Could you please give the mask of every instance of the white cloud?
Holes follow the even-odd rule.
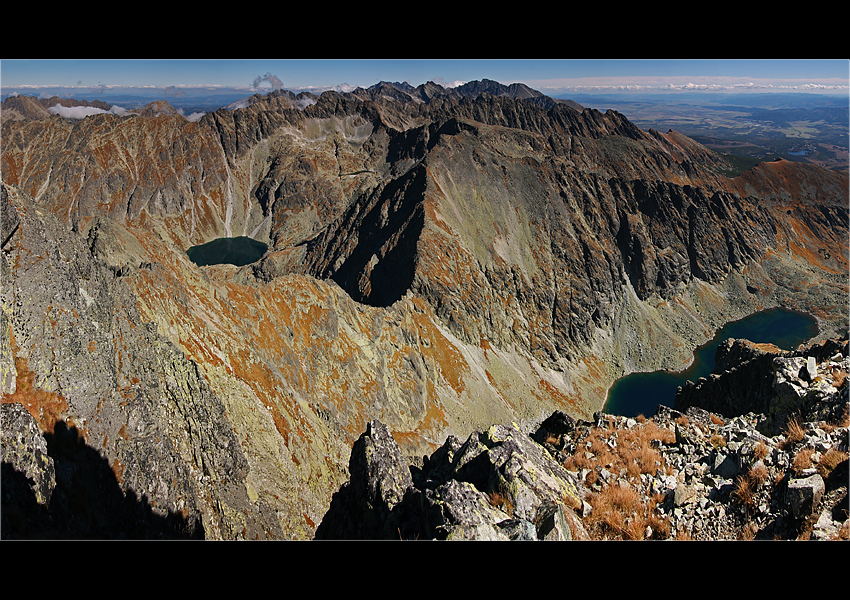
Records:
[[[52,114],[56,114],[64,118],[73,119],[82,119],[88,116],[98,114],[104,114],[108,111],[95,107],[83,106],[66,107],[61,105],[56,105],[47,109]]]
[[[468,82],[460,80],[456,80],[449,82],[445,81],[445,79],[441,77],[436,77],[431,79],[432,82],[437,84],[443,87],[443,88],[450,89],[458,87]]]
[[[67,107],[57,104],[47,109],[49,113],[58,115],[64,118],[71,119],[82,119],[88,116],[100,114],[110,114],[121,115],[127,112],[124,108],[117,106],[112,106],[108,111],[100,108],[88,106],[79,106]]]
[[[178,108],[177,113],[184,117],[187,121],[192,122],[197,122],[203,117],[206,112],[196,112],[192,113],[187,116],[184,114],[184,110],[182,108]]]
[[[226,109],[230,110],[234,110],[238,109],[245,108],[251,104],[251,98],[245,98],[234,102],[226,106]]]
[[[726,78],[722,77],[651,77],[593,77],[555,80],[544,80],[524,81],[530,87],[549,93],[562,91],[575,92],[616,92],[703,91],[754,92],[763,91],[786,92],[809,91],[846,91],[848,87],[846,81],[836,80],[809,81],[799,80]]]

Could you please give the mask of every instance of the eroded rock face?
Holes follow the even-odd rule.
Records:
[[[572,539],[571,521],[579,536],[585,536],[573,510],[580,508],[586,491],[581,483],[554,460],[543,448],[513,426],[495,426],[486,431],[473,433],[462,446],[452,437],[429,457],[421,469],[410,467],[403,461],[394,440],[382,424],[373,421],[351,451],[351,478],[335,496],[330,508],[317,531],[317,539],[445,539],[449,540]]]
[[[113,467],[124,488],[164,509],[195,516],[207,537],[312,537],[336,490],[349,478],[349,451],[368,421],[384,422],[406,456],[433,453],[452,434],[461,438],[494,422],[537,422],[554,409],[586,419],[603,405],[607,388],[616,378],[633,370],[680,366],[724,322],[780,303],[819,314],[824,334],[846,326],[847,199],[843,176],[784,163],[767,165],[734,181],[712,171],[716,157],[682,135],[641,132],[620,114],[585,110],[491,82],[451,94],[434,84],[414,91],[386,85],[353,94],[255,96],[244,110],[219,110],[192,124],[159,103],[133,116],[100,115],[73,122],[42,114],[33,103],[14,108],[19,119],[3,119],[3,402],[24,404],[46,433],[59,422],[72,425]],[[269,245],[262,260],[245,266],[196,266],[184,253],[190,246],[240,235]]]
[[[674,405],[677,410],[683,411],[690,407],[698,407],[730,417],[751,413],[760,413],[766,417],[760,428],[767,434],[778,435],[792,416],[807,421],[838,421],[844,408],[841,402],[834,401],[846,393],[845,378],[850,369],[846,336],[843,340],[833,339],[790,351],[783,351],[775,347],[764,347],[745,340],[728,339],[718,347],[715,368],[712,374],[695,382],[688,382],[677,391]]]
[[[14,206],[20,220],[19,227],[3,251],[3,287],[4,341],[9,353],[4,355],[4,381],[9,382],[2,402],[23,407],[36,421],[41,432],[59,438],[59,431],[105,457],[97,472],[112,480],[110,489],[130,491],[156,513],[184,520],[187,535],[278,537],[279,526],[260,517],[261,506],[250,507],[245,486],[246,462],[221,403],[197,367],[153,328],[142,322],[131,288],[104,264],[93,258],[84,238],[60,225],[57,220],[14,192],[3,197],[4,213]],[[91,531],[58,528],[48,536],[97,535]],[[114,536],[139,534],[135,528],[123,531],[116,525]],[[89,510],[96,510],[96,498]]]

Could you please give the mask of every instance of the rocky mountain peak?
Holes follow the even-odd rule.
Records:
[[[179,112],[165,100],[159,100],[147,104],[141,109],[137,111],[138,116],[147,117],[172,116]]]
[[[511,458],[515,450],[541,455],[520,437],[558,410],[576,420],[593,421],[613,380],[629,372],[681,367],[692,361],[692,350],[729,321],[777,305],[811,312],[819,318],[821,340],[846,329],[848,195],[845,176],[793,164],[764,164],[734,180],[723,176],[718,157],[684,135],[642,131],[621,114],[566,106],[520,88],[479,81],[466,88],[473,98],[432,83],[416,89],[384,83],[371,90],[310,96],[277,91],[190,122],[180,118],[2,119],[3,253],[2,327],[4,404],[20,404],[46,434],[64,426],[95,453],[85,459],[119,496],[152,499],[133,508],[181,518],[174,531],[214,538],[312,538],[341,485],[351,477],[351,450],[366,426],[399,465],[418,455],[444,466],[468,439],[466,480],[439,480],[454,497],[478,497],[479,467]],[[188,250],[221,239],[248,238],[263,250],[248,264],[196,264]],[[548,494],[545,504],[524,496],[526,513],[513,524],[525,531],[553,518],[558,507]],[[173,107],[157,101],[144,114],[173,113]],[[399,460],[377,423],[386,427],[403,459]],[[489,431],[493,423],[517,423],[513,428]]]

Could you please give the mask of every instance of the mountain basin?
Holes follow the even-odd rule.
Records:
[[[687,369],[677,372],[663,370],[643,373],[633,373],[617,380],[609,390],[604,412],[627,417],[635,417],[642,414],[648,417],[654,415],[659,405],[673,407],[677,389],[688,381],[695,381],[701,377],[707,377],[715,367],[715,356],[718,346],[728,338],[746,339],[756,343],[771,343],[784,350],[792,350],[819,334],[816,318],[807,314],[782,308],[776,308],[755,313],[740,320],[728,323],[718,331],[713,339],[695,350],[693,363]]]
[[[220,264],[231,264],[237,266],[243,266],[257,261],[264,255],[268,248],[266,244],[245,236],[228,238],[218,238],[207,243],[190,247],[186,252],[190,260],[200,266]]]

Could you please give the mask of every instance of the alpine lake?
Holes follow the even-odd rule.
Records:
[[[204,266],[220,264],[231,264],[239,267],[247,265],[257,261],[267,252],[267,245],[246,236],[229,238],[219,238],[204,244],[191,247],[186,252],[190,260],[199,266]]]
[[[673,408],[677,389],[688,381],[695,381],[701,377],[707,377],[715,367],[715,353],[720,344],[728,338],[746,339],[756,343],[773,344],[784,350],[792,350],[816,336],[819,330],[816,319],[810,315],[782,308],[776,308],[758,312],[740,320],[728,323],[718,331],[713,339],[695,350],[693,363],[686,370],[675,372],[663,370],[651,372],[633,373],[617,380],[609,390],[604,412],[625,417],[653,416],[660,404]]]

